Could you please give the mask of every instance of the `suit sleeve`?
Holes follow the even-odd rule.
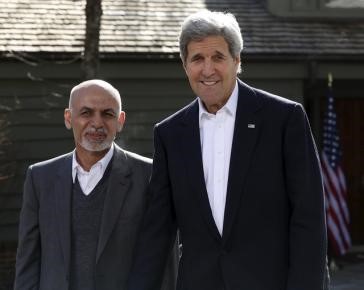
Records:
[[[146,212],[144,216],[140,234],[136,247],[136,253],[128,285],[128,290],[152,290],[161,289],[164,271],[166,266],[167,260],[170,255],[172,247],[176,238],[176,219],[172,199],[172,195],[168,171],[168,163],[166,149],[160,136],[158,131],[158,127],[155,127],[154,134],[154,149],[155,147],[152,174],[148,190],[148,199]]]
[[[27,172],[25,183],[24,185],[23,200],[22,208],[20,213],[18,245],[16,261],[16,272],[14,290],[39,289],[40,265],[40,253],[41,249],[40,240],[38,216],[39,203],[36,194],[33,182],[32,170],[30,167]]]
[[[286,182],[286,186],[291,206],[291,217],[289,227],[289,243],[290,247],[289,252],[289,274],[287,284],[287,290],[323,290],[326,253],[326,232],[324,202],[323,188],[320,164],[316,148],[307,117],[301,105],[296,104],[291,112],[287,124],[284,137],[284,158]]]

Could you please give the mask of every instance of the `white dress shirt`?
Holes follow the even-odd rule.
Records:
[[[90,171],[85,171],[77,161],[76,156],[76,151],[73,152],[72,169],[72,173],[73,183],[75,183],[76,176],[77,176],[80,186],[82,190],[85,195],[89,195],[96,186],[103,176],[108,165],[113,155],[114,147],[113,143],[110,149],[105,156],[96,163],[91,167]]]
[[[236,82],[235,88],[227,102],[215,115],[208,112],[205,108],[200,98],[198,99],[199,103],[199,120],[200,134],[202,153],[203,166],[205,182],[212,214],[221,236],[223,234],[223,228],[224,216],[229,170],[231,150],[233,137],[238,96],[238,86]]]

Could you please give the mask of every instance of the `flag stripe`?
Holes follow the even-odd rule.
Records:
[[[338,211],[334,210],[332,210],[336,207],[334,205],[328,213],[329,214],[332,221],[333,222],[335,223],[335,232],[338,236],[344,245],[349,246],[350,244],[350,236],[348,231],[347,230],[347,226],[344,222],[343,224],[342,218]],[[333,201],[333,199],[330,199],[330,203],[334,204]]]
[[[324,173],[323,175],[324,183],[326,190],[328,200],[329,198],[329,203],[338,217],[338,222],[339,220],[341,230],[343,233],[346,239],[348,235],[347,229],[348,225],[348,221],[345,217],[347,212],[347,208],[345,199],[342,195],[342,191],[338,188],[334,187],[333,180],[335,177],[326,171],[330,171],[327,162],[326,164],[327,159],[325,153],[323,153],[323,166],[322,166]],[[327,178],[328,175],[332,179]]]
[[[338,249],[339,254],[342,255],[345,253],[345,247],[342,243],[342,241],[343,240],[335,238],[338,236],[338,230],[336,226],[335,221],[334,223],[328,214],[327,224],[328,222],[328,236],[332,245],[332,246],[334,249]]]
[[[341,186],[341,195],[343,199],[342,205],[344,210],[345,218],[345,219],[348,225],[350,221],[349,214],[349,210],[347,206],[346,199],[347,201],[346,190],[346,186],[345,177],[341,169],[342,168],[338,168],[338,172],[337,174],[339,178],[339,182]]]

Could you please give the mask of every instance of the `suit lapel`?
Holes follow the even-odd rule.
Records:
[[[187,173],[190,184],[201,208],[201,211],[205,221],[213,236],[220,241],[221,237],[219,233],[212,215],[212,213],[209,202],[204,177],[201,148],[199,125],[199,108],[197,99],[189,108],[183,120],[183,129],[186,133],[181,136],[186,136],[185,141],[185,154],[184,158],[186,162]]]
[[[243,194],[243,187],[253,154],[254,148],[258,138],[260,130],[260,121],[256,113],[256,111],[261,107],[262,102],[252,89],[239,81],[239,95],[235,123],[234,134],[231,153],[226,202],[224,217],[223,238],[223,243],[226,243],[231,231],[234,221],[234,219],[238,211],[242,194]]]
[[[128,164],[128,161],[124,151],[115,144],[115,148],[111,166],[109,180],[106,194],[104,204],[100,227],[100,232],[96,257],[96,263],[103,251],[121,211],[124,201],[129,189],[131,181],[130,175],[132,174],[131,169]]]
[[[58,222],[58,229],[62,251],[64,259],[65,267],[65,273],[69,273],[70,260],[71,236],[71,206],[72,184],[72,153],[65,156],[65,158],[57,173],[57,178],[55,183],[54,188],[56,207],[56,214]]]

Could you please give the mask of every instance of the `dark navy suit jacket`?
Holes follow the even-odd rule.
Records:
[[[197,100],[155,126],[155,151],[152,176],[149,189],[150,199],[137,249],[137,254],[128,290],[154,290],[159,288],[166,259],[178,229],[182,244],[182,255],[179,266],[177,285],[177,290],[323,290],[326,248],[326,236],[322,180],[317,152],[306,115],[301,105],[246,85],[238,80],[239,92],[228,182],[223,232],[221,237],[214,222],[209,203],[204,178],[200,143],[198,105]]]

